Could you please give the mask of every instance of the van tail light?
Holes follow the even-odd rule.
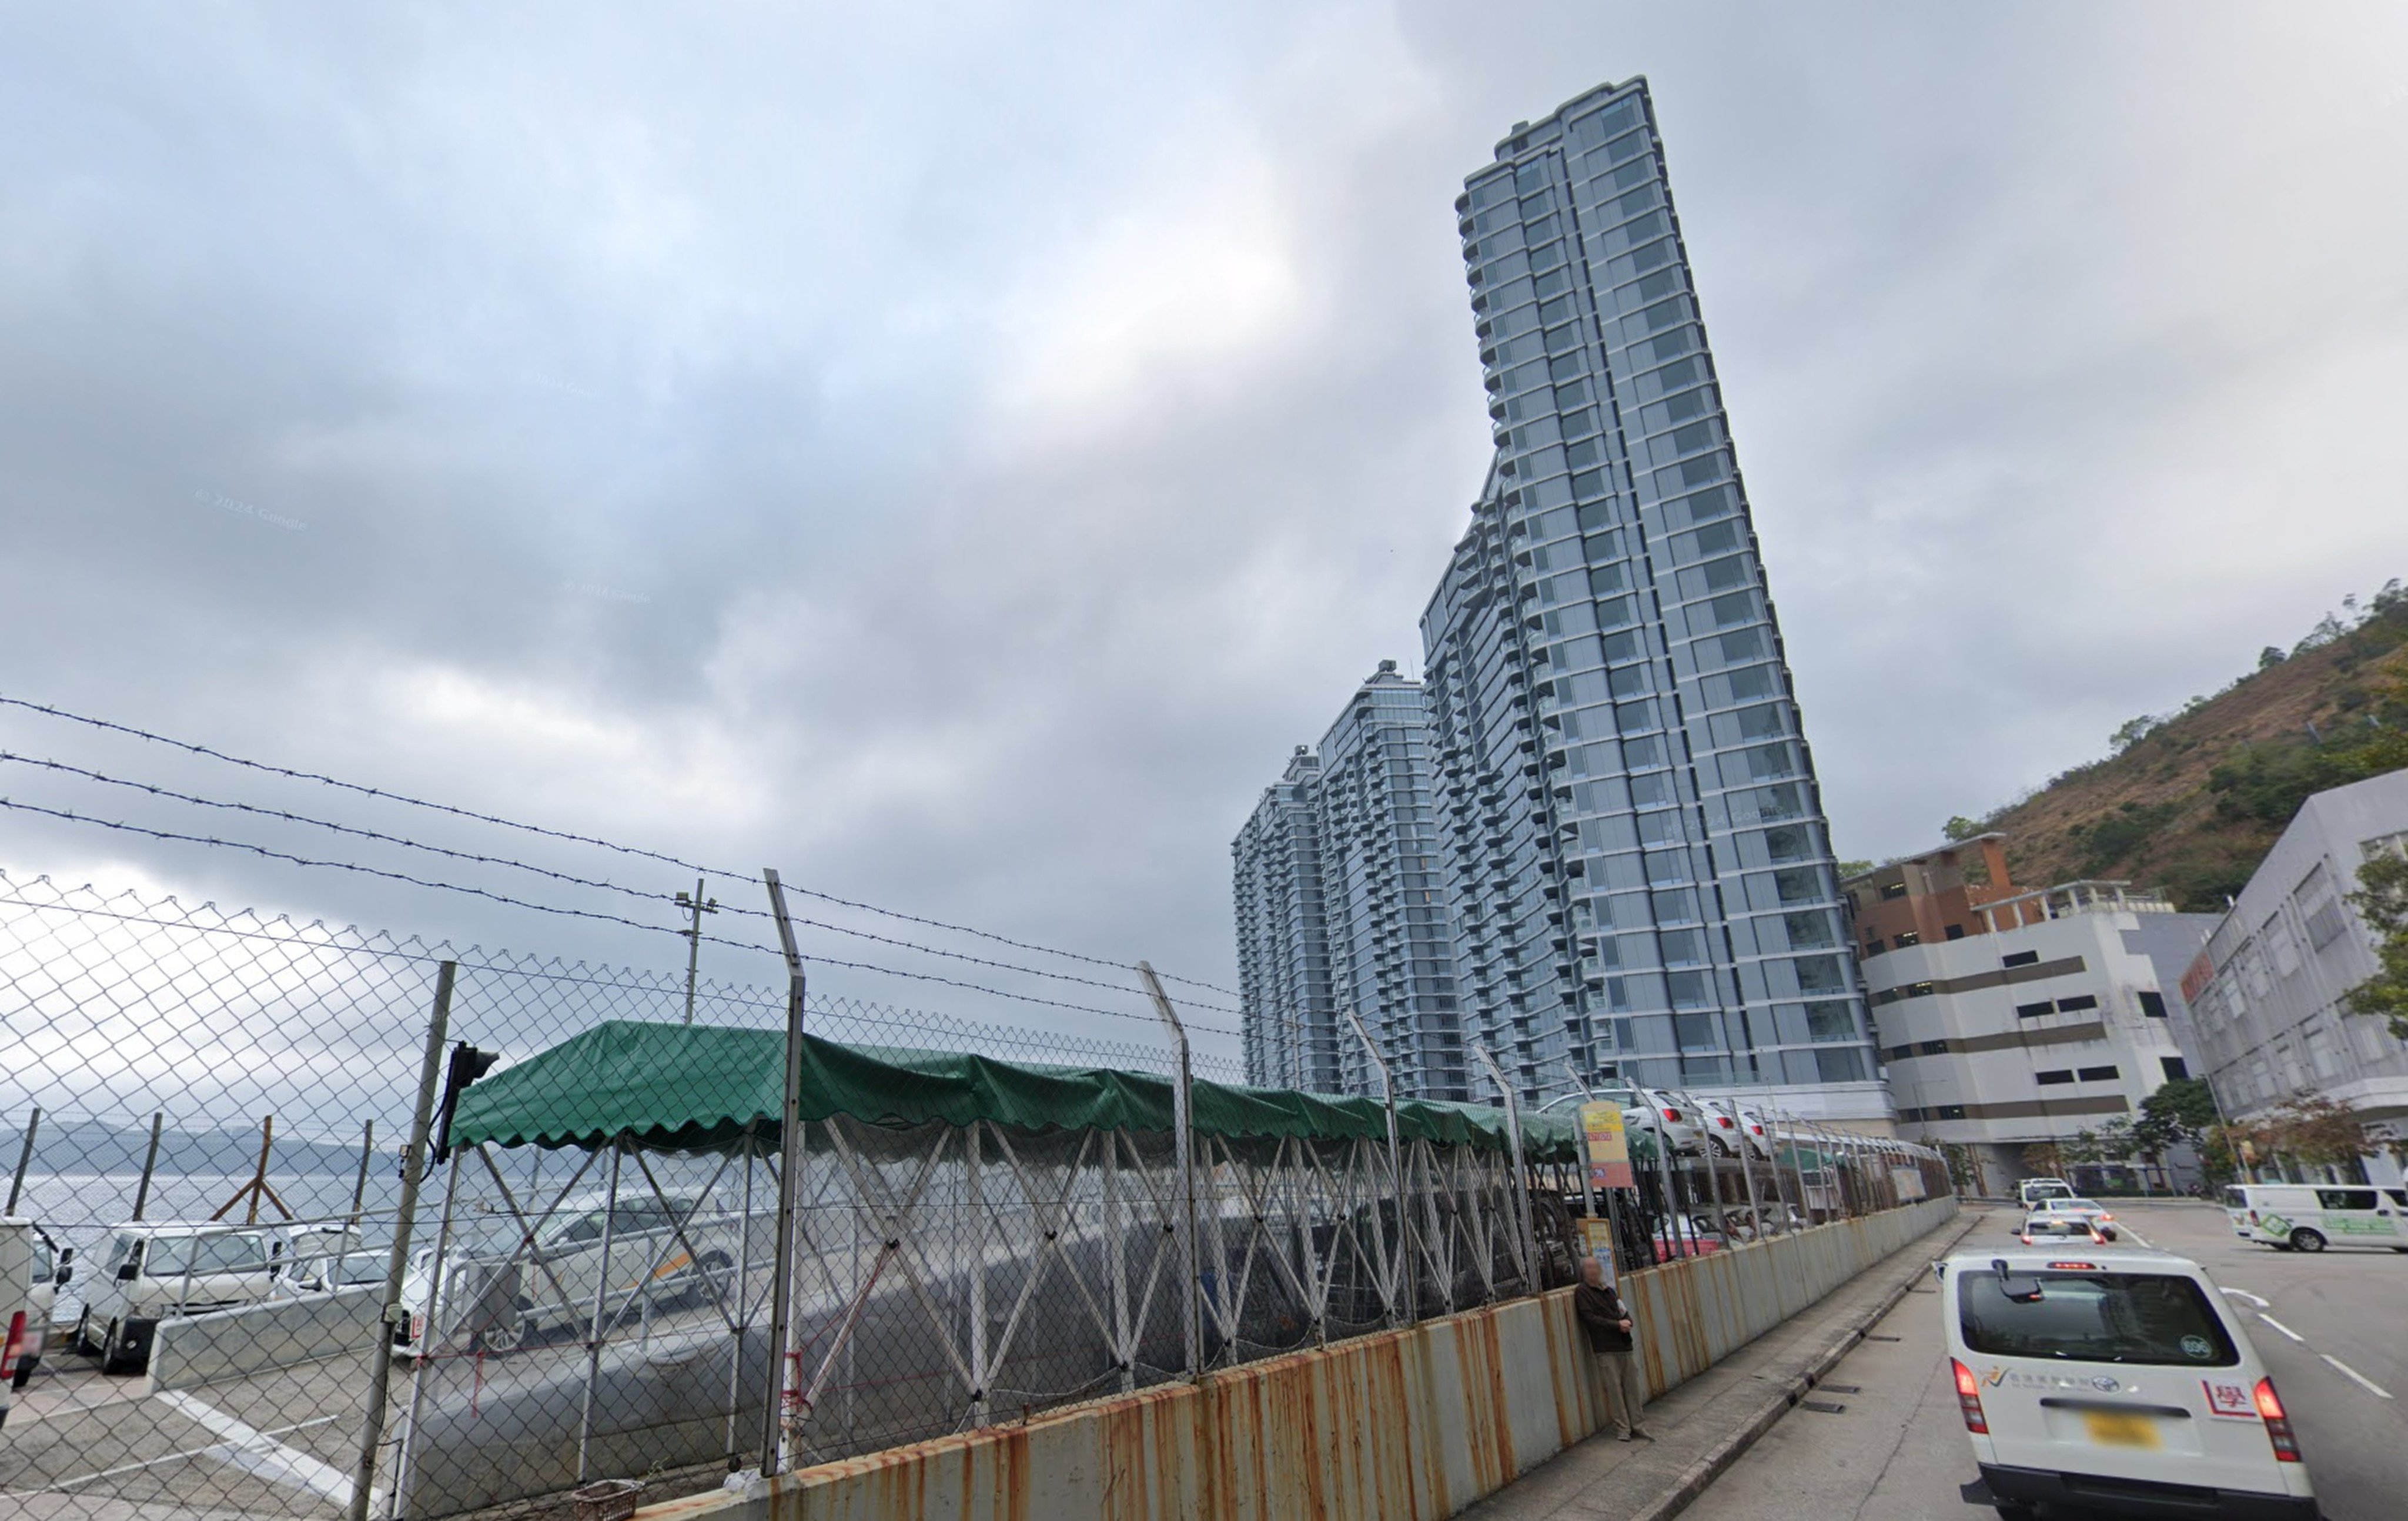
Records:
[[[1678,1123],[1680,1119],[1680,1112],[1676,1109],[1667,1108],[1662,1111],[1665,1121],[1669,1123]]]
[[[0,1349],[0,1382],[13,1377],[25,1342],[26,1316],[24,1312],[19,1311],[12,1315],[8,1327],[4,1349]]]
[[[2258,1210],[2252,1209],[2247,1212],[2247,1218],[2252,1227],[2260,1223]]]
[[[2298,1463],[2303,1460],[2287,1416],[2271,1378],[2261,1378],[2256,1387],[2254,1399],[2257,1410],[2263,1421],[2276,1457],[2280,1462]]]
[[[1952,1358],[1951,1362],[1962,1417],[1967,1430],[1976,1434],[1988,1435],[1986,1423],[1979,1395],[1979,1382],[1972,1370],[1959,1360]],[[2271,1384],[2260,1384],[2260,1401],[2272,1395]]]

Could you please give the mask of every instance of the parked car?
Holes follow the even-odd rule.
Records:
[[[1720,1156],[1737,1157],[1742,1147],[1756,1160],[1770,1162],[1772,1154],[1770,1140],[1762,1118],[1730,1099],[1700,1098],[1695,1100],[1705,1133]]]
[[[0,1217],[0,1428],[4,1427],[17,1384],[16,1373],[30,1328],[37,1317],[34,1302],[34,1264],[36,1255],[35,1228],[31,1220],[15,1217]]]
[[[13,1376],[13,1388],[22,1389],[28,1384],[45,1353],[59,1290],[72,1278],[73,1246],[62,1247],[41,1224],[28,1221],[32,1241],[31,1289],[31,1309]]]
[[[134,1371],[147,1365],[153,1335],[159,1321],[264,1302],[273,1297],[283,1256],[283,1241],[270,1227],[206,1222],[143,1222],[120,1225],[111,1233],[108,1258],[83,1286],[84,1308],[73,1338],[79,1351],[101,1357],[103,1372]]]
[[[2093,1252],[2053,1242],[2038,1248],[1954,1255],[1940,1264],[1941,1302],[1955,1393],[1980,1476],[1965,1498],[1994,1506],[2003,1521],[2029,1521],[2035,1505],[2092,1507],[2115,1515],[2244,1516],[2315,1521],[2314,1489],[2286,1409],[2242,1322],[2197,1263],[2167,1254],[2119,1249]]]
[[[1626,1130],[1634,1133],[1644,1132],[1653,1137],[1661,1137],[1670,1153],[1676,1155],[1702,1155],[1706,1143],[1697,1112],[1684,1097],[1661,1090],[1640,1088],[1622,1095]]]
[[[587,1322],[598,1290],[613,1310],[631,1301],[645,1308],[699,1303],[728,1292],[742,1247],[741,1220],[713,1208],[697,1190],[671,1190],[656,1200],[651,1194],[620,1196],[614,1208],[608,1194],[588,1194],[560,1203],[527,1238],[527,1226],[515,1218],[494,1217],[461,1230],[448,1251],[439,1298],[435,1294],[433,1249],[419,1251],[404,1282],[402,1302],[408,1318],[394,1333],[405,1356],[422,1356],[432,1346],[462,1342],[494,1353],[510,1352],[549,1327]],[[605,1284],[606,1233],[609,1266]]]
[[[288,1233],[287,1265],[277,1280],[280,1294],[315,1293],[385,1282],[388,1270],[388,1251],[365,1248],[359,1229],[339,1224],[322,1224],[294,1228]]]
[[[2408,1188],[2351,1185],[2237,1184],[2225,1187],[2222,1198],[2236,1234],[2243,1240],[2269,1245],[2279,1251],[2322,1252],[2329,1245],[2383,1247],[2408,1253]]]

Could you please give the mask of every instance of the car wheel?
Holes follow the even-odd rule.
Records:
[[[532,1306],[523,1301],[507,1321],[486,1327],[479,1332],[476,1341],[479,1349],[487,1353],[505,1354],[518,1350],[536,1335],[539,1328],[534,1317],[528,1313]]]
[[[108,1327],[108,1338],[101,1354],[101,1370],[106,1376],[133,1371],[136,1359],[125,1343],[128,1338],[122,1322],[113,1319]]]
[[[2321,1253],[2328,1244],[2327,1240],[2322,1234],[2313,1229],[2302,1227],[2294,1231],[2291,1237],[2291,1245],[2303,1252],[2312,1253]]]
[[[725,1253],[712,1250],[702,1257],[689,1285],[681,1298],[682,1303],[689,1305],[725,1301],[729,1295],[733,1281],[733,1261]]]

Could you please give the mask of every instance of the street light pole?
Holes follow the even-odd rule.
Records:
[[[705,880],[699,878],[693,896],[680,890],[675,896],[675,902],[687,910],[691,922],[690,928],[678,932],[690,940],[689,965],[686,980],[683,1024],[689,1026],[694,1023],[702,914],[720,911],[716,900],[704,898]]]

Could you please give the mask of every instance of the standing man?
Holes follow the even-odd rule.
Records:
[[[1574,1311],[1586,1334],[1611,1403],[1618,1441],[1655,1440],[1639,1423],[1645,1394],[1635,1358],[1631,1316],[1613,1288],[1606,1284],[1603,1265],[1593,1255],[1582,1260],[1582,1284],[1574,1289]]]

